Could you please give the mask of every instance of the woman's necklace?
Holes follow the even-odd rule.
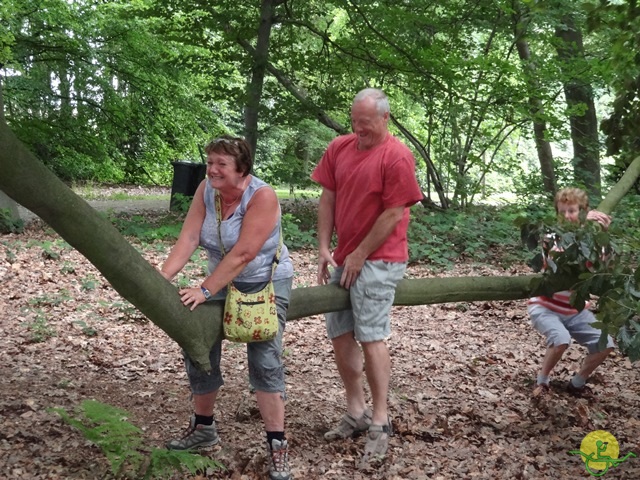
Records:
[[[244,192],[241,192],[233,201],[229,203],[225,202],[224,198],[221,196],[220,196],[223,206],[228,207],[232,206],[233,204],[237,202],[240,197]]]
[[[232,202],[229,203],[225,202],[224,198],[220,194],[220,198],[223,205],[228,208],[237,202],[243,194],[244,192],[244,186],[246,182],[246,178],[242,183],[241,187],[241,191]]]

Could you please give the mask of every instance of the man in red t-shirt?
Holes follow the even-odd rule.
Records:
[[[318,284],[335,283],[349,290],[352,309],[326,314],[327,334],[332,341],[336,363],[346,391],[347,411],[338,426],[325,434],[327,440],[345,438],[368,431],[364,461],[386,454],[391,428],[387,408],[387,400],[390,372],[390,356],[385,340],[390,334],[390,312],[397,284],[403,277],[408,257],[407,232],[409,217],[409,207],[424,198],[415,178],[415,160],[410,150],[389,133],[387,126],[390,114],[388,98],[381,90],[365,88],[355,96],[351,111],[353,134],[341,136],[331,142],[311,178],[323,187],[319,205],[318,224],[319,257]],[[362,374],[364,366],[372,397],[373,411],[366,407]],[[337,246],[332,254],[331,241],[334,229],[337,235]]]

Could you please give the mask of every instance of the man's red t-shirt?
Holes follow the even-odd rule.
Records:
[[[343,264],[345,257],[357,247],[369,232],[377,219],[385,209],[401,206],[408,207],[421,200],[423,196],[415,177],[415,161],[410,149],[389,133],[383,143],[371,149],[361,151],[357,149],[357,137],[354,133],[335,138],[329,145],[320,162],[310,177],[327,189],[335,192],[335,204],[334,221],[338,239],[337,247],[333,254],[333,258],[339,265]],[[409,221],[409,209],[405,208],[403,219],[380,247],[369,256],[367,260],[382,260],[392,262],[406,262],[408,258],[407,230]]]

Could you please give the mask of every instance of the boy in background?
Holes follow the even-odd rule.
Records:
[[[549,394],[549,378],[553,369],[569,346],[572,338],[581,345],[587,348],[588,352],[579,370],[568,383],[566,388],[568,392],[576,396],[593,397],[593,393],[589,387],[585,385],[588,378],[613,350],[614,346],[613,339],[609,335],[605,349],[601,349],[598,344],[602,331],[590,325],[597,320],[592,312],[588,310],[588,302],[581,312],[570,305],[571,291],[555,292],[551,297],[542,296],[531,298],[528,303],[528,310],[533,328],[546,338],[547,349],[533,391],[533,397],[537,398]],[[576,188],[564,188],[556,194],[554,204],[558,217],[562,220],[573,223],[579,223],[581,215],[586,212],[586,220],[598,222],[606,231],[612,221],[609,216],[596,210],[588,210],[588,196],[583,190]]]

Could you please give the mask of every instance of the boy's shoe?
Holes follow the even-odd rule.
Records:
[[[183,436],[179,439],[170,440],[166,444],[166,448],[170,450],[185,450],[202,448],[212,446],[219,442],[219,437],[216,429],[215,422],[211,425],[203,425],[201,424],[195,425],[195,415],[192,415],[190,419],[189,427]]]
[[[580,388],[576,387],[569,381],[566,387],[566,391],[571,395],[575,397],[588,399],[595,400],[598,398],[591,388],[586,385]]]
[[[288,459],[288,447],[287,440],[280,441],[276,439],[273,439],[271,445],[268,446],[269,462],[269,476],[271,480],[288,480],[292,479]]]
[[[361,417],[356,419],[351,414],[347,413],[342,417],[339,425],[335,428],[325,433],[324,438],[329,441],[348,438],[356,436],[368,430],[371,424],[372,412],[368,407],[363,413]]]

